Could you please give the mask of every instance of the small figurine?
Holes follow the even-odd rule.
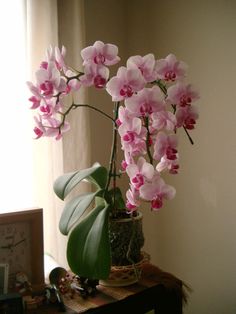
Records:
[[[59,293],[63,295],[69,295],[72,299],[76,293],[80,294],[81,297],[85,298],[89,296],[94,296],[97,290],[96,287],[99,283],[98,280],[93,280],[83,277],[77,276],[69,272],[68,272],[60,267],[56,267],[58,268],[53,269],[50,274],[49,277],[51,285],[50,286],[51,288],[54,284],[57,288]]]
[[[31,283],[29,282],[28,277],[24,272],[18,272],[16,275],[15,281],[15,285],[16,291],[22,295],[31,295],[32,291]]]
[[[98,280],[92,280],[84,277],[76,276],[75,275],[76,282],[73,282],[71,285],[71,289],[73,289],[77,292],[79,292],[82,297],[85,298],[89,296],[94,296],[97,290],[96,291],[96,287],[98,284]]]
[[[61,312],[65,312],[66,311],[64,303],[56,286],[57,285],[51,284],[47,286],[45,290],[46,298],[48,303],[57,304],[58,304],[60,313]]]

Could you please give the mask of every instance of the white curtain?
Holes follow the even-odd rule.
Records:
[[[67,267],[66,256],[66,237],[61,235],[58,228],[58,224],[64,203],[54,195],[53,188],[53,182],[57,177],[65,172],[74,171],[86,167],[90,165],[90,141],[88,111],[84,110],[78,110],[73,112],[73,116],[70,117],[71,130],[65,136],[62,141],[57,142],[53,139],[49,139],[45,138],[35,141],[33,145],[34,193],[35,204],[44,209],[44,242],[45,252],[53,256],[60,265]],[[51,45],[59,46],[64,45],[67,49],[66,62],[75,68],[80,68],[81,64],[80,55],[80,51],[84,46],[84,39],[83,0],[25,0],[26,6],[27,34],[27,50],[29,70],[28,80],[34,80],[34,72],[37,70],[40,63],[44,58],[46,49]],[[84,91],[81,91],[72,97],[78,102],[85,102],[86,96]],[[84,186],[81,188],[86,191],[88,187]]]
[[[31,138],[30,131],[31,127],[29,123],[30,119],[30,112],[24,104],[27,104],[26,83],[25,33],[24,5],[23,0],[16,1],[10,0],[1,4],[0,17],[0,29],[1,47],[0,51],[1,69],[0,83],[1,89],[1,111],[0,134],[1,151],[0,156],[0,172],[1,176],[0,187],[0,194],[1,198],[0,207],[0,213],[13,211],[27,207],[32,206],[32,171]]]

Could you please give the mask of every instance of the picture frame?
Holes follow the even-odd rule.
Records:
[[[8,272],[9,266],[7,263],[0,263],[0,295],[5,294],[8,292],[8,276],[9,270]]]
[[[0,263],[9,264],[8,280],[9,286],[9,292],[14,291],[17,285],[21,284],[16,282],[16,274],[26,274],[28,280],[32,286],[39,286],[44,284],[44,256],[43,233],[43,208],[34,208],[30,209],[0,214]]]

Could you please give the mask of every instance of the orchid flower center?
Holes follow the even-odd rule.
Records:
[[[154,209],[159,209],[161,208],[163,204],[162,197],[159,195],[157,195],[151,202],[151,207]]]
[[[137,189],[139,189],[144,183],[144,178],[142,174],[138,173],[135,177],[131,178],[133,179],[131,180],[133,184],[134,184]]]
[[[43,135],[43,131],[38,128],[39,127],[34,127],[34,129],[33,130],[37,137],[38,138],[42,136]]]
[[[177,150],[175,148],[169,147],[168,147],[166,151],[166,153],[167,159],[172,160],[173,160],[177,159],[176,153],[177,155]]]
[[[180,98],[180,104],[182,107],[187,106],[189,106],[190,105],[192,100],[190,96],[186,95],[182,95]]]
[[[174,71],[170,70],[171,71],[167,71],[165,74],[165,80],[170,81],[174,81],[176,78],[176,73]]]
[[[117,121],[115,121],[117,126],[119,127],[122,123],[120,119],[119,118],[115,120]]]
[[[130,143],[134,141],[135,137],[135,133],[131,131],[127,131],[127,133],[123,136],[123,140],[126,142]]]
[[[196,123],[195,119],[191,118],[187,118],[185,121],[185,125],[187,129],[194,129],[194,124],[196,124]]]
[[[106,83],[106,79],[101,76],[102,75],[97,75],[94,79],[94,84],[96,88],[102,88],[104,87]]]
[[[120,90],[120,94],[121,96],[130,97],[133,95],[133,91],[131,87],[128,85],[124,85],[122,89]]]
[[[47,71],[48,66],[48,62],[44,61],[42,63],[41,61],[40,68],[46,69]]]
[[[51,106],[49,105],[42,105],[44,106],[40,106],[40,110],[42,113],[49,114],[51,113]]]
[[[125,171],[128,165],[126,161],[124,159],[121,163],[122,169]]]
[[[141,105],[140,108],[140,112],[142,116],[149,115],[153,113],[153,110],[151,105],[147,103],[145,103]]]
[[[174,165],[172,164],[170,169],[169,172],[171,174],[178,174],[179,165]]]
[[[48,96],[48,95],[52,95],[53,91],[53,86],[52,82],[48,81],[43,82],[45,83],[40,84],[40,88],[43,93],[43,95]]]
[[[105,60],[105,57],[100,53],[94,57],[94,62],[97,64],[104,64]]]
[[[126,207],[128,210],[132,210],[136,208],[136,206],[132,204],[128,201],[126,203]]]

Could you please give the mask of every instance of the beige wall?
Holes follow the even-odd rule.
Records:
[[[113,0],[85,0],[85,7],[87,34],[87,45],[97,39],[117,43],[121,48],[121,56],[154,52],[157,58],[163,57],[171,52],[189,64],[189,80],[197,87],[201,94],[200,107],[200,118],[197,128],[192,134],[196,145],[191,146],[183,132],[179,132],[180,138],[181,170],[180,175],[170,178],[170,182],[177,187],[177,197],[158,213],[152,213],[146,208],[144,212],[144,223],[146,240],[145,249],[152,255],[152,262],[165,270],[173,273],[181,278],[193,288],[185,314],[236,314],[236,270],[236,195],[235,191],[236,179],[236,87],[236,0],[201,0],[197,1],[185,0],[172,1],[136,0],[123,1]],[[93,113],[91,117],[94,127],[92,132],[93,150],[93,161],[107,162],[110,137],[108,122],[99,121]],[[91,93],[91,101],[100,101],[108,106],[108,97],[104,96],[100,98]]]

